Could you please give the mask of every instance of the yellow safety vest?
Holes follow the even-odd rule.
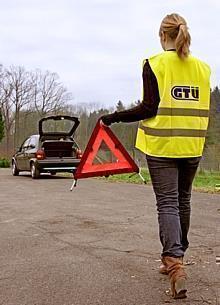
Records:
[[[205,137],[208,125],[209,116],[210,94],[210,69],[207,64],[190,55],[187,59],[181,60],[175,51],[166,51],[158,55],[154,56],[149,59],[150,66],[156,77],[158,84],[160,99],[158,111],[156,116],[140,122],[137,134],[136,143],[136,147],[146,154],[153,156],[175,158],[192,157],[201,156],[203,151],[205,141]]]

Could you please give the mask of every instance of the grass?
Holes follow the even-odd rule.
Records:
[[[130,173],[132,174],[126,174],[112,175],[108,177],[109,182],[110,181],[112,181],[119,182],[117,181],[126,182],[140,184],[144,183],[138,174],[134,174]],[[144,178],[145,179],[147,184],[150,183],[150,179],[149,172],[148,173],[147,169],[141,169],[141,174]]]
[[[198,172],[195,178],[193,185],[195,189],[202,190],[207,192],[211,192],[220,193],[220,172],[213,172],[205,171],[202,171]]]
[[[198,172],[194,180],[193,187],[194,190],[196,190],[204,192],[216,193],[220,193],[220,172],[199,171],[201,172]],[[139,175],[137,174],[134,175],[130,174],[123,174],[119,175],[108,176],[108,181],[121,182],[127,182],[131,183],[142,184],[143,182]],[[145,179],[147,184],[151,184],[151,180],[147,169],[142,169],[141,172],[142,175]]]
[[[6,168],[10,167],[10,161],[8,159],[4,158],[0,158],[0,168]]]

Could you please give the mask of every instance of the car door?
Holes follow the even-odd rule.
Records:
[[[30,170],[30,159],[34,158],[35,156],[35,154],[38,148],[38,137],[36,135],[32,135],[34,136],[31,136],[29,142],[28,141],[28,146],[25,152],[24,161],[24,166],[25,170]]]
[[[26,170],[25,164],[26,152],[29,144],[30,138],[27,138],[22,145],[18,153],[17,154],[16,158],[17,166],[19,170]]]

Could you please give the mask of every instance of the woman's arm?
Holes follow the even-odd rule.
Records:
[[[157,114],[158,107],[160,100],[157,80],[149,64],[147,59],[143,67],[143,75],[142,73],[143,81],[143,101],[137,106],[130,109],[118,112],[116,110],[114,113],[102,116],[101,119],[105,125],[110,125],[116,122],[133,122],[142,120],[153,117]]]

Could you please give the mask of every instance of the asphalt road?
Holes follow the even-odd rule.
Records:
[[[7,305],[142,305],[181,304],[207,304],[220,305],[220,265],[216,264],[216,256],[220,255],[220,195],[193,193],[192,216],[190,239],[191,245],[185,259],[188,276],[188,298],[184,300],[172,300],[170,296],[166,294],[169,284],[167,276],[158,274],[160,250],[154,195],[150,186],[119,183],[110,183],[104,180],[92,179],[86,179],[78,182],[78,186],[72,192],[68,191],[73,181],[69,178],[43,176],[40,180],[32,180],[28,174],[17,177],[12,177],[8,169],[0,169],[0,305]]]

